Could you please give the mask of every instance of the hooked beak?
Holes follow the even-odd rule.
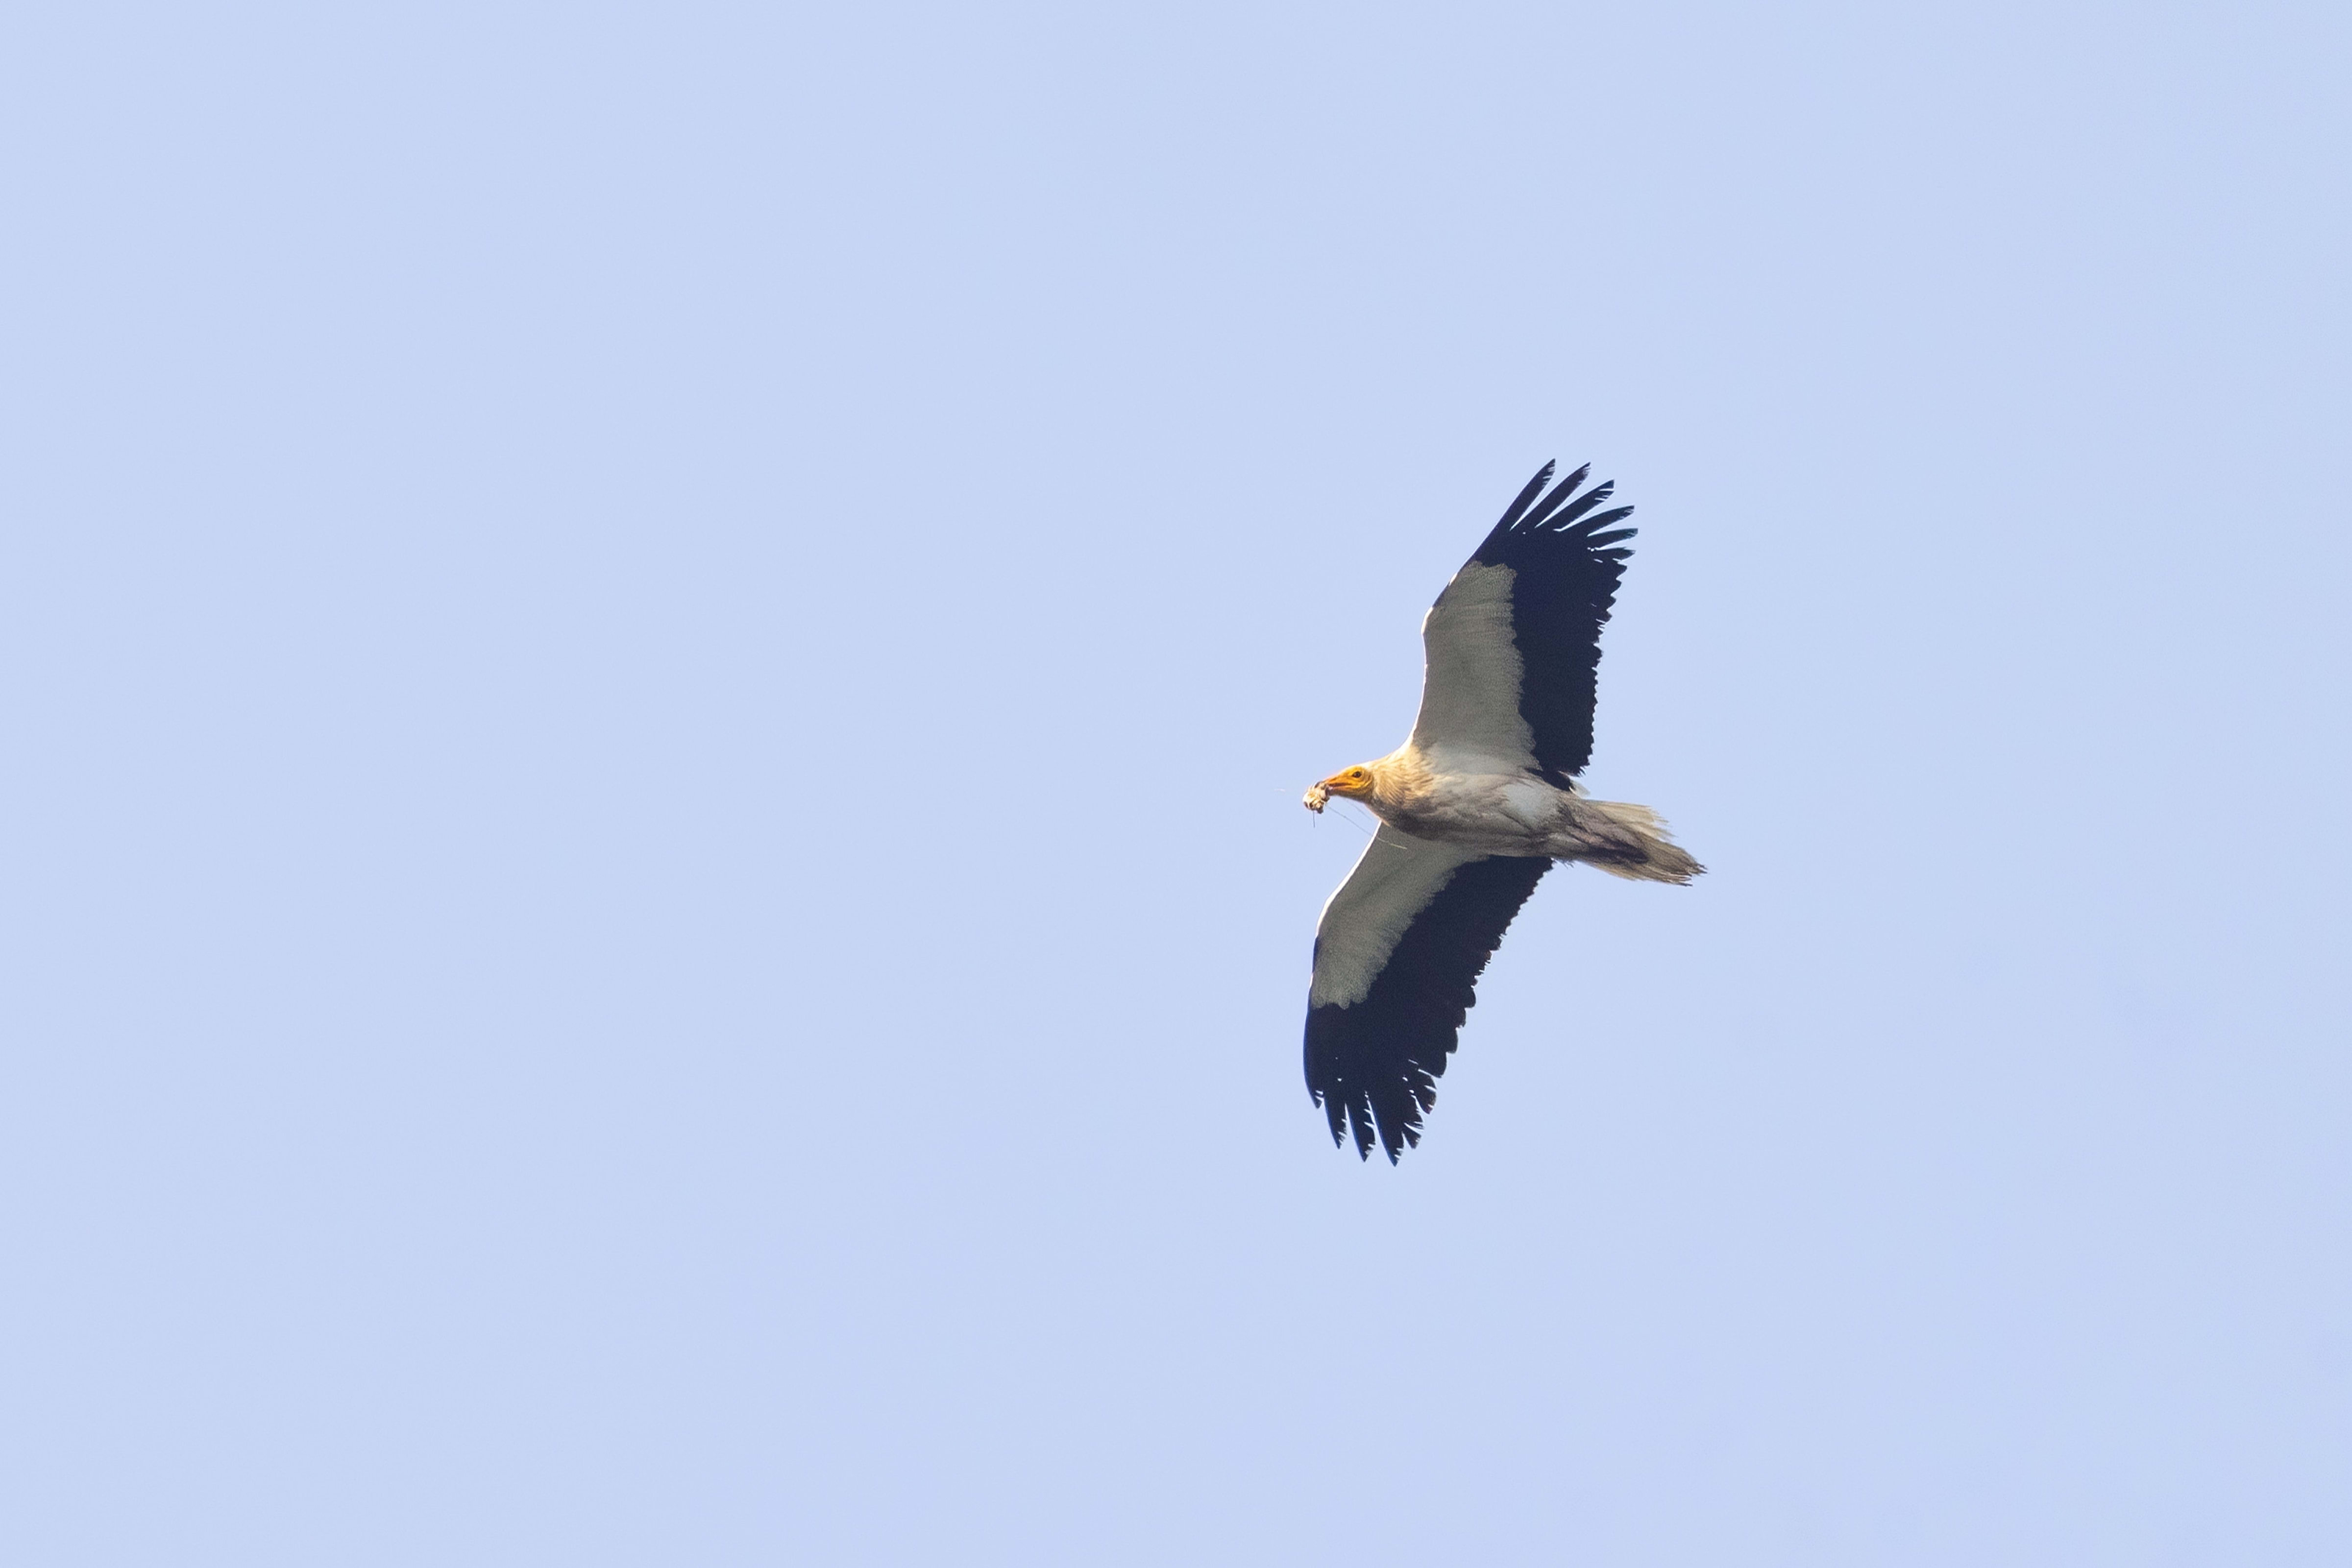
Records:
[[[1346,798],[1358,798],[1366,793],[1369,786],[1360,781],[1351,781],[1346,772],[1328,777],[1315,785],[1307,791],[1305,802],[1309,810],[1319,813],[1332,795]]]

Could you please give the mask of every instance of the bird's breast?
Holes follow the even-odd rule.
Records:
[[[1411,794],[1400,800],[1381,802],[1374,810],[1390,825],[1413,837],[1480,850],[1487,853],[1540,854],[1558,824],[1566,793],[1524,772],[1465,774],[1432,772]]]

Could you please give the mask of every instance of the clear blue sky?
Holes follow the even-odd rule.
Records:
[[[2342,5],[280,5],[20,9],[0,47],[7,246],[0,350],[0,719],[5,721],[0,1558],[51,1565],[897,1564],[2304,1565],[2352,1559],[2352,999],[2347,977],[2352,21]],[[1603,662],[1595,791],[1655,804],[1714,870],[1690,891],[1556,873],[1492,967],[1423,1146],[1395,1170],[1331,1148],[1297,1064],[1310,926],[1361,838],[1297,807],[1307,781],[1396,744],[1417,698],[1419,614],[1528,474],[1550,456],[1618,480],[1643,530]]]

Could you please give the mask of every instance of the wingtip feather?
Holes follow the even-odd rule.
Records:
[[[1541,494],[1554,471],[1556,460],[1547,460],[1510,505],[1496,525],[1496,530],[1506,530],[1515,526]]]

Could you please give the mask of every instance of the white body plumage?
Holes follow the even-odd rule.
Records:
[[[1697,869],[1696,862],[1663,836],[1663,824],[1646,806],[1590,800],[1578,787],[1558,788],[1524,767],[1471,753],[1440,757],[1437,765],[1412,740],[1393,753],[1364,765],[1370,781],[1351,795],[1385,824],[1413,838],[1485,854],[1532,856],[1582,862],[1633,880],[1685,883]]]

